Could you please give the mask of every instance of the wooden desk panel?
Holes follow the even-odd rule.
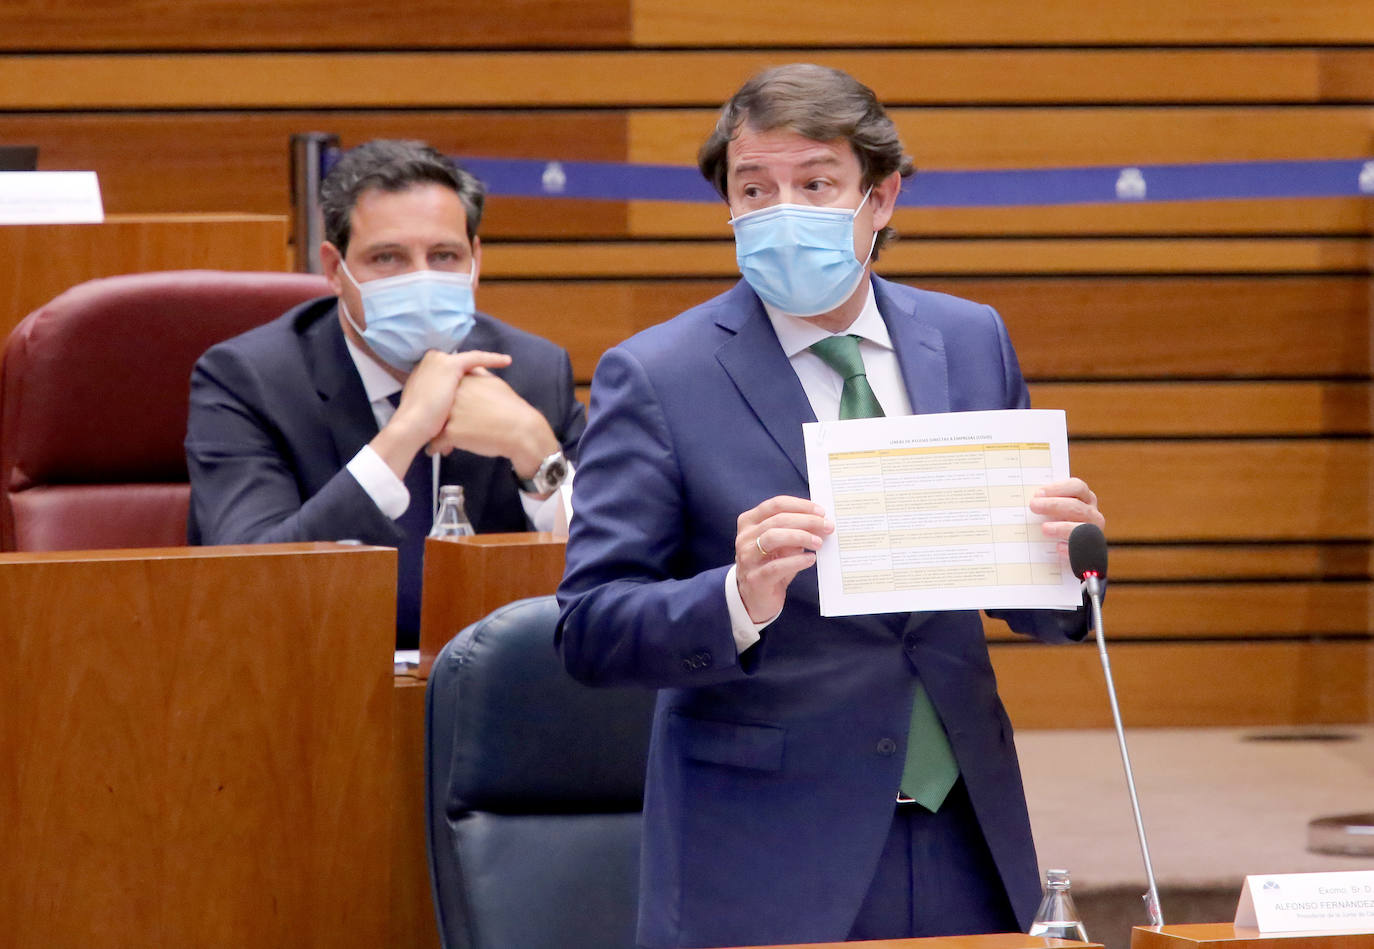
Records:
[[[409,675],[395,675],[393,682],[393,744],[394,766],[391,773],[391,898],[392,916],[387,945],[396,949],[438,949],[440,944],[428,865],[424,760],[426,680]]]
[[[1216,3],[1200,4],[1186,0],[1160,0],[1147,6],[1097,3],[1092,0],[1068,0],[1030,8],[1010,0],[988,0],[972,4],[955,0],[936,0],[921,4],[919,17],[913,17],[905,0],[876,0],[865,5],[865,15],[857,18],[845,5],[810,3],[800,6],[793,0],[758,0],[745,4],[716,0],[685,5],[673,0],[633,0],[633,40],[640,46],[757,46],[765,36],[768,43],[814,46],[924,45],[939,46],[1114,44],[1354,44],[1374,40],[1374,8],[1336,0],[1315,0],[1297,5],[1286,0],[1252,0],[1244,4]]]
[[[1256,930],[1237,927],[1230,923],[1204,924],[1167,925],[1159,928],[1137,926],[1132,931],[1131,949],[1371,949],[1374,945],[1374,933],[1283,933],[1262,935]]]
[[[1369,623],[1374,585],[1360,578],[1323,578],[1310,582],[1271,577],[1257,580],[1220,579],[1216,582],[1202,582],[1203,577],[1211,578],[1209,570],[1177,581],[1119,582],[1130,575],[1120,568],[1113,553],[1113,582],[1104,620],[1113,641],[1151,642],[1203,640],[1258,643],[1296,640],[1306,638],[1333,640],[1369,640]],[[990,640],[1025,642],[1024,638],[1011,633],[1001,621],[985,617],[984,626]],[[1351,564],[1346,569],[1363,569]]]
[[[1370,131],[1367,107],[1322,105],[1291,107],[1259,105],[1213,105],[1184,108],[1144,105],[1069,107],[899,107],[888,109],[901,137],[921,167],[933,169],[967,169],[1108,166],[1211,161],[1355,158],[1368,153]],[[717,120],[717,109],[641,110],[628,113],[629,161],[688,165]]]
[[[547,532],[485,534],[449,541],[427,540],[425,548],[419,666],[417,676],[426,677],[439,651],[456,633],[499,607],[520,599],[553,593],[562,577],[566,539]]]
[[[1019,933],[996,933],[990,934],[903,939],[863,941],[862,945],[871,949],[1060,949],[1075,949],[1101,946],[1096,943],[1083,943],[1047,937],[1032,937]],[[762,949],[853,949],[855,942],[792,944],[757,948]]]
[[[625,158],[625,118],[615,112],[475,111],[356,110],[340,112],[303,110],[223,113],[214,112],[0,113],[0,141],[29,142],[39,145],[41,169],[92,169],[99,173],[107,213],[193,212],[198,213],[245,212],[286,215],[289,211],[289,136],[309,129],[336,133],[346,148],[374,138],[421,138],[447,154],[618,161]],[[539,202],[540,219],[562,234],[563,203],[551,210],[549,202]],[[495,215],[484,215],[483,235],[491,235],[500,224]]]
[[[1076,442],[1071,449],[1071,467],[1102,499],[1112,536],[1118,540],[1170,542],[1206,540],[1303,541],[1322,539],[1365,540],[1374,529],[1369,443],[1356,439],[1197,440]],[[1300,473],[1305,490],[1289,491],[1282,479],[1288,473]]]
[[[0,555],[0,600],[7,616],[0,630],[0,761],[0,917],[14,949],[97,944],[105,947],[262,946],[370,947],[387,944],[390,888],[389,842],[395,553],[389,550],[305,545]]]
[[[1122,379],[1246,379],[1265,386],[1271,377],[1365,377],[1370,371],[1370,279],[1360,275],[1313,274],[1309,275],[1022,277],[897,276],[897,281],[974,300],[996,307],[1004,318],[1027,378],[1084,381]],[[644,279],[560,280],[497,279],[484,272],[478,298],[482,308],[523,329],[546,337],[569,349],[577,379],[587,381],[605,348],[729,289],[735,280]],[[502,246],[491,242],[486,253],[490,257]],[[1070,417],[1072,434],[1085,435]],[[891,277],[885,258],[879,269]]]
[[[1236,103],[1313,104],[1374,99],[1374,53],[1366,49],[1261,48],[1219,49],[915,49],[841,50],[526,50],[482,51],[180,52],[131,56],[116,53],[0,55],[0,110],[90,109],[475,108],[720,106],[746,77],[783,61],[807,61],[847,71],[873,88],[887,107],[964,104]]]
[[[882,251],[881,274],[896,279],[937,275],[1151,275],[1166,277],[1181,274],[1366,273],[1370,270],[1368,241],[1362,238],[1285,237],[1281,238],[1136,237],[1107,240],[1083,237],[989,238],[973,239],[907,238]],[[484,257],[483,276],[493,279],[735,279],[739,272],[732,240],[717,240],[566,243],[561,241],[489,242]]]
[[[6,262],[8,278],[0,288],[0,341],[21,319],[73,285],[99,277],[160,270],[209,269],[240,271],[290,271],[288,248],[289,222],[285,216],[213,214],[124,217],[110,215],[103,224],[0,226],[0,258]]]
[[[1369,228],[1369,207],[1365,197],[1353,194],[1348,197],[1239,199],[1197,201],[985,207],[927,207],[899,206],[891,223],[904,238],[927,236],[977,236],[1000,237],[1022,235],[1098,237],[1140,235],[1244,235],[1267,236],[1359,233]],[[729,233],[724,204],[635,201],[628,207],[628,234],[640,238],[718,238]],[[498,232],[504,237],[538,237],[540,232],[525,226],[505,228]],[[1073,156],[1065,154],[1060,163],[1073,164]]]
[[[1374,652],[1368,641],[1234,642],[1183,641],[1160,643],[1109,643],[1111,665],[1123,719],[1128,727],[1291,726],[1334,725],[1370,721]],[[1092,639],[1082,645],[989,644],[1000,694],[1017,729],[1110,728],[1112,722],[1100,659]],[[1113,632],[1109,599],[1106,621],[1109,639]],[[1049,686],[1067,682],[1075,684],[1072,691]]]
[[[193,0],[172,4],[142,0],[124,0],[96,5],[60,0],[21,2],[0,5],[0,48],[20,50],[51,49],[114,49],[138,52],[151,49],[204,49],[421,48],[437,46],[494,46],[623,45],[629,38],[629,0],[565,0],[556,4],[497,3],[483,4],[423,3],[398,8],[359,0],[335,0],[325,9],[313,0],[239,0],[227,5],[217,0]]]

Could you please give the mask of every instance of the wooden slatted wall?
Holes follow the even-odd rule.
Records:
[[[578,0],[476,4],[192,0],[179,4],[22,0],[0,6],[0,141],[39,144],[41,167],[97,169],[109,213],[287,213],[288,136],[307,129],[336,132],[347,146],[374,136],[419,136],[456,155],[690,163],[720,101],[760,66],[803,59],[838,65],[868,82],[890,106],[920,167],[954,169],[1369,156],[1374,148],[1374,5],[1346,0],[1166,0],[1148,5],[874,0],[861,6],[803,1]],[[1068,409],[1074,468],[1100,492],[1114,546],[1109,616],[1124,707],[1135,724],[1340,722],[1372,720],[1370,202],[1354,198],[963,210],[902,210],[896,223],[906,237],[883,256],[885,275],[994,303],[1007,319],[1038,405]],[[736,275],[724,206],[494,199],[489,206],[483,307],[568,346],[584,383],[606,346],[726,287]],[[1102,724],[1102,705],[1045,703],[1057,690],[1096,689],[1095,652],[1014,644],[990,626],[1007,700],[1021,724]]]

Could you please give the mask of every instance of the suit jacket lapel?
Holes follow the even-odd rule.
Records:
[[[307,363],[320,398],[323,421],[328,428],[337,454],[337,465],[343,465],[377,434],[377,427],[370,403],[346,345],[343,332],[338,322],[337,307],[330,307],[321,317],[303,331],[303,342]]]
[[[897,354],[913,413],[936,413],[948,411],[950,406],[948,367],[943,338],[939,330],[923,321],[914,305],[900,301],[888,282],[879,278],[874,280],[876,302],[886,324]]]
[[[807,470],[801,424],[816,421],[805,392],[780,345],[765,312],[754,293],[742,280],[730,293],[727,307],[717,321],[718,325],[734,334],[719,347],[716,354],[718,361],[758,419],[805,481]]]

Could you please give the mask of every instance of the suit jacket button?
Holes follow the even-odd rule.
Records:
[[[917,637],[913,634],[909,634],[903,638],[903,647],[907,652],[912,651],[916,648],[917,642]]]
[[[876,750],[879,755],[884,756],[890,756],[895,753],[897,746],[894,740],[887,738],[883,738],[877,743]]]

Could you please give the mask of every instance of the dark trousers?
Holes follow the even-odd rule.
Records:
[[[850,932],[848,939],[886,939],[1020,931],[1003,885],[974,814],[964,783],[960,778],[937,813],[932,813],[915,803],[895,806],[892,825],[872,883]]]

